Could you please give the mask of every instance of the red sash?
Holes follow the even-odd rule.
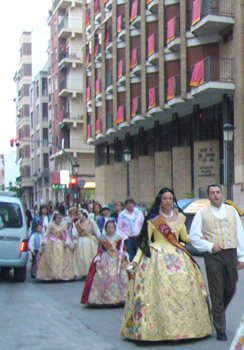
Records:
[[[193,257],[187,249],[180,243],[178,241],[174,232],[172,232],[171,228],[168,226],[162,218],[158,216],[154,221],[150,220],[154,225],[159,232],[172,244],[176,247],[177,247],[186,253],[194,263],[198,265],[194,258]]]
[[[97,239],[94,237],[86,233],[82,228],[79,223],[79,220],[75,225],[76,228],[79,233],[80,236],[82,237],[86,237],[93,241],[94,243],[98,243]]]

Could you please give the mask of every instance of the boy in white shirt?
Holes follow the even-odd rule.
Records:
[[[36,225],[36,229],[34,233],[30,236],[29,245],[29,250],[31,251],[33,262],[32,260],[31,273],[31,277],[34,278],[34,276],[32,273],[32,268],[33,268],[36,257],[40,249],[41,244],[43,239],[43,233],[42,235],[43,226],[39,221]]]

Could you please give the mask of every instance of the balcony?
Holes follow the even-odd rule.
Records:
[[[112,10],[112,0],[104,0],[105,7],[105,11],[108,12]]]
[[[118,62],[118,77],[117,86],[121,86],[122,85],[123,87],[126,83],[125,68],[125,59],[123,59]]]
[[[168,37],[168,34],[167,37],[167,48],[172,51],[180,51],[180,16],[176,16],[175,19],[175,28],[174,37],[171,41]]]
[[[150,13],[156,13],[154,14],[158,13],[158,4],[160,0],[146,0],[147,7],[148,11],[152,12]]]
[[[71,67],[74,69],[75,69],[77,65],[81,65],[82,63],[82,58],[77,56],[80,53],[70,53],[63,51],[59,54],[59,67],[61,71],[64,67]]]
[[[59,118],[59,125],[61,130],[65,125],[72,126],[75,128],[76,128],[78,124],[83,124],[83,115],[81,114],[81,110],[77,109],[72,109],[71,111],[63,110],[60,111]]]
[[[130,75],[131,77],[136,76],[141,76],[141,54],[140,47],[133,49],[131,53],[131,63],[130,61],[131,73]]]
[[[66,97],[70,95],[73,97],[71,98],[76,98],[77,94],[81,94],[83,93],[82,84],[80,79],[64,79],[60,82],[59,89],[59,96],[62,97]]]
[[[154,65],[158,64],[159,57],[158,42],[158,33],[156,32],[149,37],[147,41],[147,65]]]
[[[102,100],[101,85],[101,80],[99,79],[96,80],[95,89],[96,87],[95,98],[96,106],[99,106],[99,102],[103,101]]]
[[[234,69],[234,59],[215,57],[208,57],[203,60],[203,67],[202,78],[198,84],[191,81],[194,80],[193,75],[195,66],[193,66],[191,72],[188,72],[187,91],[189,92],[187,98],[196,97],[200,104],[202,98],[206,100],[211,103],[217,99],[222,99],[223,94],[233,95],[235,90]],[[199,75],[200,77],[201,79],[201,72]]]
[[[105,36],[105,40],[104,44],[105,48],[105,54],[109,54],[112,53],[112,27],[109,27],[106,31]]]
[[[116,129],[114,129],[113,120],[113,113],[108,113],[106,117],[106,135],[110,135],[111,134],[116,133]]]
[[[117,42],[124,42],[125,40],[125,19],[123,14],[117,17]]]
[[[53,4],[53,9],[60,10],[58,9],[62,10],[66,10],[70,7],[74,7],[77,5],[75,4],[80,4],[80,5],[84,2],[81,0],[56,0]]]
[[[134,0],[132,3],[131,7],[130,24],[130,29],[135,29],[133,28],[139,29],[141,25],[140,6],[140,1],[138,0]]]
[[[90,9],[89,9],[87,10],[86,11],[85,22],[86,34],[88,37],[91,33],[91,26],[90,13]]]
[[[58,28],[58,33],[59,31],[58,37],[61,38],[65,39],[69,37],[74,38],[75,38],[76,35],[82,35],[82,21],[76,19],[72,20],[66,17],[63,17],[60,22]]]
[[[233,0],[226,0],[222,1],[218,0],[202,0],[202,6],[200,15],[200,19],[197,14],[196,9],[192,8],[192,14],[191,33],[197,36],[210,34],[217,33],[221,31],[229,26],[233,25],[235,23],[233,11]],[[193,25],[194,21],[196,23]]]
[[[183,103],[186,101],[181,98],[181,79],[180,75],[175,75],[175,76],[170,78],[166,84],[165,82],[165,108],[169,108],[178,103]]]
[[[145,119],[142,115],[141,102],[141,98],[139,95],[138,97],[134,97],[132,100],[131,109],[131,124],[136,124],[140,121],[145,120]]]
[[[160,106],[159,97],[159,88],[157,87],[153,87],[148,91],[147,98],[147,117],[157,117],[161,115],[162,113],[162,109],[158,106]]]

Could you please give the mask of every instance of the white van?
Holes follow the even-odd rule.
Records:
[[[13,268],[14,270],[14,280],[20,282],[24,282],[26,277],[26,267],[28,259],[28,233],[25,212],[19,198],[15,197],[13,192],[0,192],[0,268],[2,273],[6,272]]]

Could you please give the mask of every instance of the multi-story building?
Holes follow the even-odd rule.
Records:
[[[15,74],[14,79],[16,83],[17,95],[15,100],[16,106],[16,113],[17,117],[16,124],[17,129],[16,134],[19,144],[17,151],[17,161],[21,160],[20,164],[21,180],[21,185],[25,190],[23,196],[23,200],[30,208],[31,202],[31,192],[34,182],[31,177],[30,141],[30,132],[29,103],[30,105],[29,96],[29,89],[32,79],[32,55],[31,32],[23,32],[20,38],[19,45],[19,59],[18,70]]]
[[[49,23],[51,31],[50,54],[51,63],[50,70],[49,82],[51,90],[49,101],[50,112],[49,117],[49,134],[54,144],[50,149],[50,160],[54,163],[53,168],[55,172],[68,169],[72,172],[70,159],[59,148],[66,150],[73,164],[77,163],[80,165],[78,177],[79,181],[83,180],[80,184],[87,182],[94,182],[94,147],[86,144],[85,140],[83,121],[84,114],[83,91],[83,61],[81,48],[85,40],[83,33],[82,15],[84,6],[84,2],[80,0],[73,1],[55,0],[53,3],[50,13]],[[64,199],[61,191],[56,196],[56,200]]]
[[[87,66],[84,75],[84,108],[86,112],[85,124],[87,131],[87,142],[95,146],[96,167],[95,172],[97,192],[96,199],[104,203],[114,200],[120,200],[126,198],[126,166],[123,160],[123,150],[127,148],[131,150],[132,159],[130,163],[130,192],[137,202],[151,202],[159,189],[166,186],[174,189],[178,197],[206,195],[206,186],[211,183],[226,183],[226,167],[222,125],[230,121],[236,127],[234,145],[231,150],[234,200],[240,204],[244,197],[243,188],[244,179],[243,164],[243,78],[243,14],[241,1],[225,0],[135,0],[131,1],[93,0],[86,2],[86,10],[83,14],[84,28],[86,32],[87,44],[82,53]]]
[[[35,182],[31,192],[31,207],[34,207],[35,203],[39,206],[40,204],[45,203],[52,199],[51,186],[51,174],[49,171],[49,147],[48,142],[49,138],[48,123],[48,73],[49,61],[35,77],[30,86],[30,124],[31,170],[31,175]]]

